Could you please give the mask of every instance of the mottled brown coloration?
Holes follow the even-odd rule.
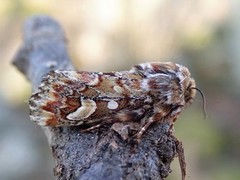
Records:
[[[166,123],[170,125],[169,131],[171,134],[174,123],[178,117],[183,108],[192,103],[196,93],[195,81],[191,77],[187,68],[177,64],[169,62],[164,63],[158,62],[153,63],[147,63],[136,65],[129,71],[114,72],[106,73],[88,72],[66,71],[54,71],[48,74],[43,80],[38,92],[32,95],[30,99],[30,115],[31,119],[41,125],[52,126],[67,126],[86,125],[90,126],[89,130],[95,129],[105,124],[113,124],[119,122],[138,122],[141,128],[138,129],[138,133],[134,136],[139,141],[141,137],[151,124],[155,122]],[[185,162],[182,154],[179,163],[183,166]],[[181,167],[182,171],[183,179],[185,178],[185,167]]]
[[[77,110],[72,112],[73,113],[69,113],[66,117],[67,119],[72,120],[85,119],[89,117],[96,111],[97,107],[96,102],[90,99],[81,99],[81,105]]]
[[[154,63],[147,63],[138,65],[134,67],[129,71],[104,73],[88,72],[66,71],[55,71],[48,74],[43,80],[38,92],[33,95],[30,100],[30,109],[31,119],[43,125],[64,126],[74,125],[91,124],[96,120],[96,124],[112,123],[106,120],[112,117],[118,119],[115,121],[132,121],[133,116],[128,112],[134,111],[135,115],[138,109],[144,109],[144,114],[140,116],[146,116],[151,119],[151,123],[147,122],[143,127],[149,126],[153,122],[158,121],[163,122],[167,121],[173,123],[177,118],[181,111],[186,105],[191,103],[195,95],[195,81],[190,77],[190,73],[186,67],[172,63],[163,63],[158,62]],[[41,118],[41,114],[49,115],[49,118]],[[139,130],[139,134],[143,134],[143,130]],[[92,103],[83,103],[87,101]],[[55,120],[53,121],[53,116]]]

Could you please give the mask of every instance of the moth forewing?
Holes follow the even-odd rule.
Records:
[[[89,125],[108,124],[112,124],[116,122],[137,121],[140,123],[142,118],[149,119],[148,125],[143,125],[145,131],[150,124],[156,121],[163,122],[168,121],[171,123],[176,120],[183,107],[191,102],[195,95],[195,91],[190,87],[195,87],[195,81],[190,77],[190,73],[186,67],[170,62],[156,62],[152,63],[145,63],[134,66],[130,71],[111,72],[105,73],[100,72],[72,71],[54,71],[49,73],[43,80],[39,88],[38,92],[32,95],[29,102],[30,106],[30,118],[34,121],[41,125],[52,126],[73,126],[85,124]]]

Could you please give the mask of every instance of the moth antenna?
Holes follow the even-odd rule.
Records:
[[[207,115],[206,106],[206,99],[204,94],[200,89],[196,87],[192,87],[191,89],[194,89],[198,91],[201,95],[203,101],[203,105],[202,109],[203,107],[204,119],[207,119]]]

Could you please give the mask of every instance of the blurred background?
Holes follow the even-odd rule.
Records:
[[[195,79],[198,87],[204,92],[207,102],[208,119],[203,118],[201,98],[198,94],[193,105],[184,111],[175,126],[176,137],[184,142],[188,179],[201,180],[233,180],[240,179],[240,120],[239,116],[240,94],[240,0],[153,0],[149,1],[141,0],[36,0],[10,0],[6,1],[0,0],[0,7],[0,138],[0,179],[9,180],[54,179],[52,171],[54,164],[45,136],[42,129],[28,119],[28,99],[31,94],[31,86],[25,78],[16,68],[11,65],[11,60],[21,44],[21,30],[25,21],[29,16],[41,13],[50,15],[60,23],[65,31],[68,42],[69,52],[77,69],[81,70],[96,71],[126,70],[135,64],[148,61],[173,61],[187,66]],[[172,180],[179,179],[180,170],[177,158],[172,165],[173,171],[167,179]]]

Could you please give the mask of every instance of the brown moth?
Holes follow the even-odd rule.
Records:
[[[183,108],[190,104],[195,96],[196,92],[195,82],[187,68],[181,65],[170,62],[153,62],[151,63],[145,63],[134,66],[130,71],[110,72],[105,73],[99,72],[71,71],[53,71],[43,78],[43,80],[37,92],[32,95],[29,102],[30,106],[30,118],[40,125],[56,127],[61,126],[68,126],[87,125],[91,127],[97,127],[103,124],[112,124],[116,122],[124,122],[133,121],[140,122],[142,118],[147,118],[147,121],[137,133],[139,139],[146,129],[154,122],[168,122],[171,126],[175,122]]]
[[[142,135],[153,122],[168,123],[170,126],[170,132],[176,120],[183,109],[187,106],[191,104],[195,95],[197,90],[200,92],[205,102],[202,92],[195,86],[195,82],[187,68],[181,65],[170,62],[153,62],[140,64],[135,66],[130,71],[110,72],[105,73],[99,72],[71,71],[53,71],[43,78],[43,80],[37,92],[32,95],[29,101],[30,107],[30,116],[31,120],[36,122],[40,125],[45,126],[57,127],[62,126],[68,126],[87,125],[90,130],[105,124],[113,124],[119,122],[137,122],[142,123],[137,134],[133,137],[139,140]],[[186,173],[186,167],[183,148],[181,143],[175,138],[182,174],[182,179],[185,179]]]

